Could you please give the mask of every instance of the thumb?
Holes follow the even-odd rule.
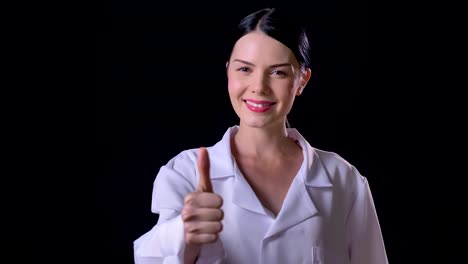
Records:
[[[204,192],[213,192],[212,183],[211,184],[210,173],[210,164],[208,152],[205,147],[200,147],[199,150],[197,163],[198,165],[198,169],[200,177],[199,182],[197,189],[197,191]]]

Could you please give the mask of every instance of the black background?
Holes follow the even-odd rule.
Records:
[[[403,169],[404,152],[402,114],[402,26],[399,7],[383,1],[360,0],[356,1],[257,1],[210,3],[202,0],[195,3],[145,1],[139,0],[95,3],[73,2],[54,4],[50,9],[48,32],[48,106],[49,174],[55,176],[57,187],[50,194],[51,210],[45,234],[52,238],[53,259],[61,263],[133,263],[133,241],[153,226],[158,217],[150,212],[152,185],[160,166],[184,149],[212,145],[218,141],[229,126],[237,124],[237,118],[229,102],[225,69],[232,29],[242,17],[263,7],[284,6],[294,9],[307,27],[312,46],[312,78],[302,96],[298,97],[289,118],[291,124],[302,133],[314,147],[336,152],[352,163],[369,180],[380,221],[390,263],[409,263],[414,237],[407,232],[412,228],[411,194],[408,183],[413,179]]]

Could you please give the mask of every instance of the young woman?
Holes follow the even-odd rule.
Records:
[[[226,64],[229,96],[234,110],[240,119],[239,124],[228,129],[222,139],[214,146],[183,151],[161,167],[154,184],[152,211],[160,215],[156,226],[134,242],[135,263],[274,263],[379,264],[388,262],[378,220],[367,180],[350,164],[337,154],[313,148],[297,130],[286,126],[287,116],[293,105],[295,98],[301,94],[311,76],[308,55],[309,44],[304,31],[293,19],[277,9],[263,9],[247,16],[239,23],[240,35]]]

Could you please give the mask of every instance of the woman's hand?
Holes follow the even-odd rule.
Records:
[[[184,206],[182,212],[182,217],[184,224],[184,236],[186,245],[185,258],[187,263],[192,263],[199,254],[201,245],[216,242],[223,227],[221,222],[224,215],[221,208],[223,201],[221,197],[213,192],[209,171],[210,166],[208,153],[205,148],[200,148],[197,162],[200,178],[197,190],[188,194],[184,200]]]

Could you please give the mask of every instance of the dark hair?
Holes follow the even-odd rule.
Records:
[[[305,30],[296,19],[285,10],[274,8],[266,8],[250,14],[241,20],[238,26],[238,30],[237,39],[251,32],[258,30],[277,40],[289,48],[293,53],[301,66],[305,68],[310,66],[310,61],[309,54],[310,48],[308,39]]]

